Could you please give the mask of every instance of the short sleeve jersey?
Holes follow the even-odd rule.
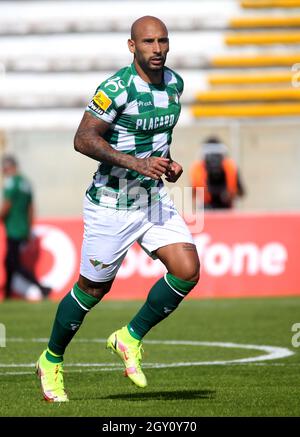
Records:
[[[178,74],[164,66],[163,82],[158,85],[145,82],[138,74],[133,63],[120,70],[114,75],[101,83],[86,110],[96,117],[110,124],[109,128],[103,138],[117,151],[140,158],[144,158],[152,156],[167,157],[172,138],[172,131],[178,120],[181,108],[180,99],[183,89],[183,80]],[[158,192],[163,183],[140,174],[135,171],[103,163],[99,164],[92,183],[86,193],[88,198],[94,203],[115,208],[130,207],[134,202],[139,190],[149,199],[153,193]]]
[[[7,237],[18,240],[28,239],[30,228],[28,209],[32,201],[32,192],[30,184],[26,178],[19,174],[5,179],[3,194],[3,198],[11,202],[11,206],[5,220],[5,225]]]

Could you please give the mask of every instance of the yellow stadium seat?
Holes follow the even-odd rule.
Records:
[[[289,8],[300,7],[300,0],[241,0],[240,3],[243,8]]]
[[[212,67],[253,67],[286,66],[290,67],[294,64],[300,62],[300,52],[294,52],[296,53],[256,54],[250,54],[245,55],[241,54],[237,55],[221,55],[212,57],[211,62]]]
[[[245,101],[287,101],[292,100],[300,101],[300,88],[290,88],[282,89],[272,89],[268,88],[262,89],[236,89],[216,90],[212,90],[204,91],[197,93],[196,98],[199,102],[208,103],[212,102]]]
[[[294,74],[290,71],[283,70],[285,71],[265,72],[239,73],[213,73],[208,75],[208,83],[212,86],[235,85],[242,85],[265,84],[270,84],[291,83],[293,75]]]
[[[237,33],[229,34],[225,35],[225,43],[230,46],[235,45],[250,45],[283,44],[295,44],[300,43],[300,32],[259,32],[255,33]]]
[[[300,15],[295,16],[243,16],[237,17],[230,19],[229,24],[230,27],[239,29],[248,28],[262,28],[285,27],[289,28],[292,27],[300,27]]]
[[[285,116],[300,115],[300,103],[273,103],[271,104],[242,104],[220,105],[195,105],[191,107],[191,111],[193,115],[198,118],[207,117],[248,117]]]

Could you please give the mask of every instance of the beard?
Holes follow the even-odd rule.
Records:
[[[138,58],[137,56],[137,61],[138,63],[145,72],[160,72],[162,71],[166,61],[166,56],[161,55],[159,56],[152,56],[148,59],[142,58]]]

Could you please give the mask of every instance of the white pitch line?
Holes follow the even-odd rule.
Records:
[[[95,368],[73,369],[69,369],[65,372],[69,373],[76,373],[97,372],[105,372],[113,370],[115,369],[110,368],[97,368],[93,367]],[[228,366],[240,365],[265,366],[270,366],[275,367],[279,366],[283,367],[287,365],[286,363],[276,363],[265,362],[261,363],[229,363]],[[0,376],[8,376],[29,375],[33,375],[33,371],[21,371],[13,372],[7,371],[9,372],[0,372]],[[300,367],[300,363],[291,363],[287,366],[297,367]],[[33,367],[34,365],[30,366]]]
[[[279,359],[294,355],[294,352],[286,348],[263,345],[254,345],[225,342],[210,342],[175,340],[150,340],[145,342],[150,344],[179,345],[215,347],[236,348],[250,350],[256,350],[266,352],[266,354],[253,357],[230,360],[204,361],[164,363],[144,363],[144,368],[166,368],[185,367],[209,365],[222,365],[245,364],[255,364],[271,360]],[[81,367],[86,368],[85,371],[111,371],[118,370],[123,367],[114,363],[70,363],[65,365],[68,367]],[[36,363],[12,363],[8,364],[0,363],[0,368],[33,368]],[[41,338],[26,339],[22,338],[10,338],[7,342],[36,342],[38,343],[47,342],[47,339]],[[78,339],[77,342],[86,343],[105,343],[107,339]],[[31,372],[26,372],[1,372],[0,375],[18,375],[31,374]],[[81,372],[81,370],[68,370],[71,372]]]

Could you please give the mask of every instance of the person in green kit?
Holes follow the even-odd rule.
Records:
[[[49,295],[50,288],[41,285],[32,272],[28,271],[22,264],[21,259],[21,250],[23,245],[27,243],[30,237],[31,229],[33,218],[33,201],[32,190],[29,181],[19,172],[17,160],[11,155],[3,156],[2,163],[2,172],[4,177],[3,200],[0,212],[0,220],[4,222],[6,233],[6,242],[7,248],[5,260],[6,281],[5,286],[5,297],[10,298],[12,294],[12,281],[15,274],[18,274],[26,280],[30,285],[34,285],[39,288],[41,297]]]
[[[172,133],[180,114],[180,100],[184,84],[179,74],[165,66],[169,45],[168,31],[164,23],[156,17],[143,16],[132,24],[128,47],[133,56],[133,61],[100,84],[87,107],[74,139],[75,150],[97,161],[98,168],[91,183],[86,192],[84,203],[84,232],[79,279],[59,304],[53,325],[47,349],[42,352],[35,367],[40,380],[44,399],[50,402],[67,402],[69,398],[64,387],[63,364],[65,350],[80,327],[86,315],[109,291],[129,248],[136,242],[153,258],[158,258],[166,267],[167,273],[155,283],[149,292],[146,302],[127,324],[111,333],[105,345],[121,359],[125,368],[125,375],[139,388],[147,387],[147,379],[141,367],[142,351],[142,340],[149,331],[173,312],[198,282],[200,265],[194,240],[185,222],[176,209],[164,186],[163,178],[175,184],[183,172],[182,166],[171,158],[170,149]]]

